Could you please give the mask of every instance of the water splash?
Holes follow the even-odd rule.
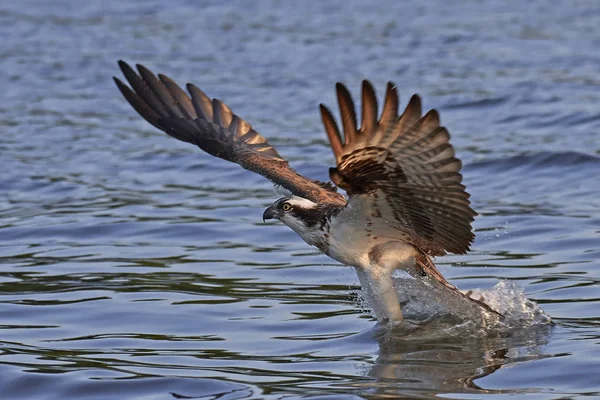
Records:
[[[516,329],[551,324],[551,318],[533,301],[527,298],[523,289],[515,283],[510,281],[501,281],[491,289],[483,290],[477,289],[462,293],[468,294],[471,298],[482,301],[505,317],[501,318],[495,314],[487,311],[475,302],[469,300],[428,279],[416,279],[404,274],[394,277],[394,285],[397,290],[405,319],[399,329],[408,332],[425,328],[449,335],[463,335],[467,333],[474,336],[485,334],[498,334]],[[361,294],[358,301],[367,308],[371,309],[365,297]],[[398,331],[398,326],[393,329]]]
[[[523,288],[511,281],[505,280],[498,282],[491,290],[474,290],[471,295],[475,297],[482,296],[487,304],[505,316],[503,323],[508,328],[524,327],[543,324],[549,324],[552,322],[550,317],[541,309],[537,303],[527,298]]]

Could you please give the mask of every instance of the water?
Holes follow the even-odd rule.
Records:
[[[491,2],[440,3],[436,2],[316,3],[299,10],[293,3],[269,2],[111,2],[63,2],[5,2],[0,5],[1,60],[0,147],[0,348],[0,399],[285,399],[435,398],[572,398],[600,396],[599,308],[600,242],[599,52],[598,5],[594,2]],[[159,133],[135,114],[111,82],[119,59],[142,63],[183,83],[193,81],[210,95],[220,97],[264,134],[299,171],[322,180],[332,160],[317,111],[319,101],[334,106],[334,82],[344,80],[356,95],[361,78],[371,78],[381,96],[386,80],[395,80],[405,101],[415,91],[423,96],[425,108],[437,107],[465,164],[464,176],[479,216],[475,222],[477,239],[470,254],[437,259],[438,266],[450,281],[463,289],[493,290],[494,285],[518,285],[552,317],[554,323],[494,334],[452,334],[440,320],[411,332],[378,332],[368,310],[362,309],[355,273],[307,247],[292,231],[280,225],[261,223],[262,210],[277,197],[267,181]]]

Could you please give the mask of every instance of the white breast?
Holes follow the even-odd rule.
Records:
[[[329,234],[329,248],[328,255],[340,262],[355,267],[364,267],[368,268],[371,264],[369,257],[369,253],[375,246],[397,241],[398,245],[394,247],[394,252],[401,248],[402,253],[407,242],[404,237],[403,233],[384,223],[385,219],[381,218],[372,218],[364,213],[362,208],[358,208],[354,209],[348,205],[336,217],[332,219]],[[412,253],[413,249],[411,245],[406,250]],[[403,254],[399,259],[405,259]]]
[[[329,243],[328,255],[338,261],[346,265],[357,267],[364,266],[368,261],[368,253],[372,245],[373,239],[365,229],[365,225],[359,219],[351,218],[351,213],[344,210],[331,221],[328,245]]]

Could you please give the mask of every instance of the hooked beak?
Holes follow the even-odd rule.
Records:
[[[273,219],[274,219],[276,214],[274,206],[270,206],[264,211],[263,216],[263,224],[266,220]]]

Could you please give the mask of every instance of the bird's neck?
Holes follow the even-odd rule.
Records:
[[[320,207],[314,211],[319,213],[314,219],[312,224],[306,224],[301,227],[290,226],[304,241],[310,245],[315,246],[328,255],[328,249],[330,234],[330,228],[332,224],[332,221],[342,209],[337,207]]]
[[[321,226],[317,226],[311,227],[307,229],[294,229],[299,236],[308,244],[316,247],[325,252],[328,242],[328,238],[329,226],[325,225]]]

